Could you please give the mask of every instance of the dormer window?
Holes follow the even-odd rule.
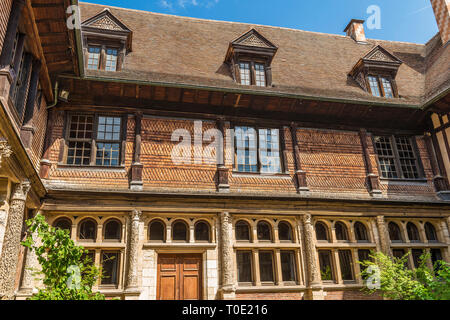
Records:
[[[373,96],[379,97],[392,98],[394,97],[391,79],[387,76],[383,76],[369,75],[368,77],[369,89]]]
[[[265,66],[262,64],[255,63],[255,84],[258,86],[265,87],[266,85]]]
[[[350,76],[366,91],[376,97],[393,98],[398,97],[397,86],[396,88],[395,78],[399,68],[402,63],[400,60],[388,52],[380,46],[377,46],[368,53],[364,58],[360,59],[350,73]]]
[[[108,71],[116,71],[117,67],[117,64],[118,50],[116,49],[107,48],[106,51],[106,63],[105,70]]]
[[[111,13],[109,9],[105,9],[100,13],[82,23],[83,41],[85,52],[86,69],[90,70],[101,70],[111,72],[120,71],[124,63],[125,57],[131,50],[132,32]]]
[[[244,85],[251,85],[251,78],[250,67],[250,63],[246,62],[241,62],[239,66],[240,66],[240,72],[241,84]]]
[[[100,57],[101,48],[99,47],[94,47],[92,46],[88,48],[88,69],[93,70],[97,70],[99,69]]]
[[[256,31],[257,30],[252,29],[234,41],[230,43],[225,62],[230,66],[232,75],[235,82],[244,85],[249,85],[261,87],[271,86],[272,82],[271,63],[278,48]]]

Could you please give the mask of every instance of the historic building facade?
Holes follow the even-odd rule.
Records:
[[[450,164],[449,85],[450,81],[449,10],[445,0],[431,0],[441,32],[424,45],[366,39],[362,20],[352,20],[340,36],[282,28],[186,18],[145,12],[62,0],[4,0],[0,5],[0,298],[5,299],[26,299],[41,285],[28,269],[37,265],[36,257],[19,246],[26,233],[24,220],[37,214],[44,215],[53,226],[69,230],[72,239],[87,249],[93,262],[104,270],[105,276],[95,287],[109,297],[129,299],[379,299],[363,294],[359,261],[366,259],[372,249],[399,257],[411,250],[408,266],[414,269],[422,252],[431,253],[430,264],[438,260],[450,261]]]

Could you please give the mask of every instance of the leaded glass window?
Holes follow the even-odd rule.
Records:
[[[369,79],[369,83],[372,94],[373,95],[379,97],[381,97],[381,95],[380,91],[377,77],[371,76],[369,76],[368,79]]]
[[[98,128],[97,133],[97,140],[96,165],[105,166],[117,166],[119,163],[120,145],[121,121],[121,117],[113,117],[99,116]]]
[[[105,70],[108,71],[116,71],[117,67],[117,64],[118,50],[116,49],[107,48],[106,51],[106,59]]]
[[[273,259],[273,252],[271,251],[259,251],[259,258],[260,276],[261,282],[274,282],[274,278]]]
[[[265,68],[263,64],[255,64],[255,84],[258,86],[265,87],[266,85],[266,81]]]
[[[89,47],[88,50],[88,69],[93,70],[97,70],[99,69],[100,59],[101,48],[99,47]]]
[[[246,62],[241,62],[240,65],[240,74],[241,84],[244,85],[250,85],[251,83],[251,76],[250,67],[250,63]]]
[[[257,139],[256,132],[254,128],[246,127],[237,127],[235,131],[236,139],[236,153],[237,167],[238,171],[243,172],[258,172],[257,146]]]
[[[280,136],[279,129],[256,129],[252,127],[242,127],[235,127],[236,155],[236,167],[238,172],[251,172],[255,173],[259,172],[265,174],[274,174],[282,172],[281,163],[280,140]]]
[[[374,139],[375,147],[378,158],[382,178],[390,178],[397,179],[395,178],[410,179],[420,179],[421,177],[418,166],[419,161],[414,150],[411,138],[398,136],[376,136]]]

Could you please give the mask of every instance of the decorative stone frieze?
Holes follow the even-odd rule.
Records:
[[[14,298],[14,286],[20,246],[26,199],[30,188],[30,181],[24,181],[24,182],[17,184],[12,195],[4,238],[3,247],[0,258],[0,299],[5,300]]]

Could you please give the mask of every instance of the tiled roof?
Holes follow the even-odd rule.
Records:
[[[443,49],[438,35],[425,45],[420,44],[375,40],[368,39],[368,44],[359,44],[350,38],[345,36],[319,33],[276,27],[197,19],[112,7],[108,7],[113,15],[126,25],[133,33],[133,50],[126,56],[123,70],[118,72],[86,71],[88,77],[104,77],[118,80],[158,82],[192,86],[217,87],[223,89],[251,89],[255,91],[332,99],[412,105],[419,106],[449,87],[450,72],[443,72],[450,64],[450,45]],[[267,88],[247,87],[234,83],[228,67],[224,61],[230,42],[253,28],[279,48],[272,63],[273,87]],[[396,77],[400,99],[376,98],[367,93],[352,79],[347,76],[356,63],[379,44],[403,62]],[[87,20],[102,11],[106,6],[82,3],[81,7],[82,21]]]

